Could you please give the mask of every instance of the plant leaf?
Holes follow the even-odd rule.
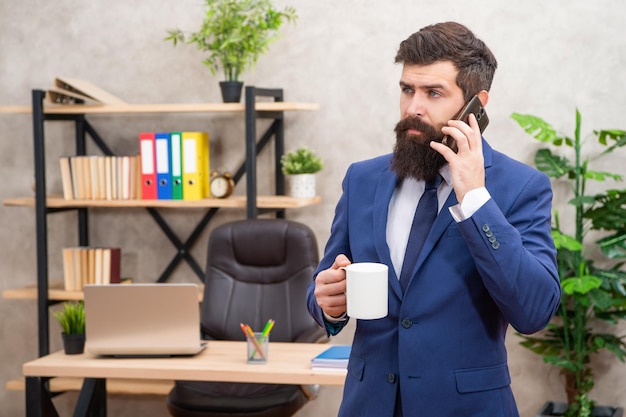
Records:
[[[602,283],[601,279],[596,276],[590,275],[582,275],[584,276],[572,277],[561,281],[561,286],[564,292],[571,295],[575,294],[586,294],[592,290],[600,287]]]
[[[573,171],[574,168],[571,166],[567,158],[555,155],[548,149],[539,149],[535,155],[535,164],[539,170],[554,178],[558,178]]]
[[[621,259],[626,258],[626,231],[622,231],[606,237],[599,240],[597,242],[601,250],[608,258],[613,259]]]
[[[608,139],[616,141],[616,142],[603,152],[603,154],[607,154],[613,152],[616,148],[621,147],[626,145],[626,131],[617,129],[604,129],[606,130],[594,131],[594,133],[598,138],[598,142],[603,145],[608,145]]]
[[[564,234],[557,230],[552,230],[552,235],[556,248],[559,249],[563,248],[572,251],[579,251],[583,249],[583,246],[581,242],[577,240],[573,237],[569,235]]]
[[[555,144],[557,143],[561,144],[564,138],[560,137],[551,125],[539,117],[526,114],[513,113],[511,116],[525,131],[536,139],[542,142],[547,142]]]

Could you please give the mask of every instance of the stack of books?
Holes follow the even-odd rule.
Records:
[[[351,345],[333,345],[320,354],[315,357],[311,360],[311,367],[314,369],[347,369],[348,362],[351,350]]]
[[[139,156],[66,156],[59,159],[64,199],[68,200],[81,199],[104,200],[137,199],[141,198],[141,182],[139,170]]]
[[[64,287],[66,291],[82,291],[85,284],[113,284],[120,283],[121,271],[121,250],[117,247],[72,247],[63,249]]]

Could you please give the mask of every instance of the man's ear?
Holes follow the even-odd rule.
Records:
[[[489,92],[486,90],[481,90],[481,91],[477,93],[477,95],[479,98],[484,108],[486,106],[489,99]]]

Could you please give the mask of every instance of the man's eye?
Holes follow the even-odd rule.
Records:
[[[430,91],[430,93],[429,93],[431,97],[439,97],[442,95],[439,92],[435,91]]]

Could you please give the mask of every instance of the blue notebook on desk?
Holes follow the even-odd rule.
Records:
[[[351,351],[351,345],[333,345],[312,359],[311,364],[312,368],[341,369],[346,369]]]

